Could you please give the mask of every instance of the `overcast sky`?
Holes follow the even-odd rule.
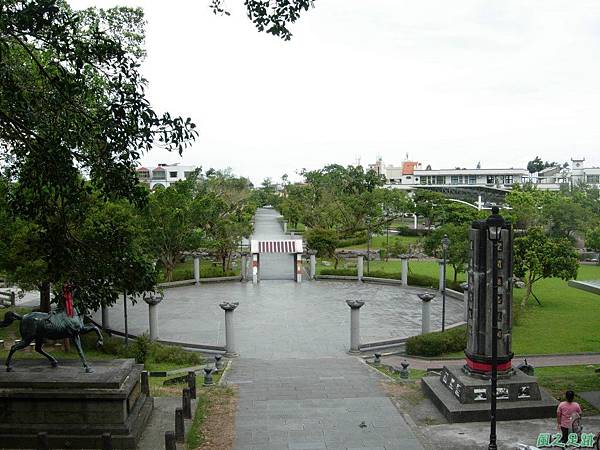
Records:
[[[564,162],[573,157],[586,157],[586,165],[600,165],[600,1],[510,0],[497,1],[445,0],[321,0],[292,27],[293,37],[289,42],[256,31],[244,13],[243,0],[226,0],[231,17],[213,16],[206,0],[69,0],[73,7],[128,5],[143,6],[147,20],[147,57],[143,71],[150,84],[148,94],[156,109],[191,117],[199,127],[199,139],[181,157],[157,149],[143,157],[142,164],[152,166],[159,162],[189,164],[219,168],[229,167],[257,182],[268,176],[277,180],[284,172],[292,176],[300,168],[316,168],[328,163],[355,164],[359,158],[364,166],[381,156],[386,164],[399,164],[407,156],[434,168],[475,167],[479,160],[483,168],[522,167],[533,157]]]

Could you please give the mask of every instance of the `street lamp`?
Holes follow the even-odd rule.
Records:
[[[499,208],[495,205],[492,209],[492,215],[486,219],[486,223],[488,234],[488,238],[492,243],[492,341],[492,363],[491,386],[490,439],[488,450],[497,450],[496,435],[497,384],[498,346],[498,339],[499,335],[498,326],[498,245],[501,239],[502,233],[502,229],[505,224],[505,220],[499,214]]]
[[[445,331],[445,323],[446,289],[446,266],[447,254],[450,243],[449,237],[445,234],[441,241],[443,252],[443,258],[442,291],[442,331]]]

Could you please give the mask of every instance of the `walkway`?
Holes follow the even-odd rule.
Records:
[[[294,254],[276,254],[264,253],[260,255],[260,265],[259,276],[261,280],[294,280],[295,276],[294,269]],[[281,225],[277,219],[280,217],[279,213],[274,209],[260,208],[255,215],[255,220],[254,233],[251,239],[280,240],[291,238],[284,233]]]
[[[382,450],[409,450],[422,448],[407,424],[379,385],[383,378],[356,358],[346,355],[338,340],[340,331],[344,336],[344,348],[348,338],[348,325],[349,310],[339,295],[340,289],[347,299],[359,295],[362,286],[357,283],[329,283],[330,289],[320,282],[299,284],[289,281],[262,281],[257,288],[261,294],[248,303],[248,310],[244,311],[242,302],[236,313],[236,323],[242,325],[239,335],[241,357],[236,360],[226,382],[239,385],[240,398],[236,418],[236,433],[235,450],[373,449]],[[257,213],[255,238],[280,239],[282,235],[275,211],[262,209]],[[259,326],[255,323],[250,334],[243,327],[250,308],[270,297],[270,310]],[[262,280],[279,276],[277,265],[285,262],[272,260],[273,265],[262,265]],[[380,312],[379,328],[387,322],[387,315],[402,320],[397,304],[386,313]],[[263,346],[280,349],[266,357],[250,358],[249,354],[260,354]],[[257,345],[252,352],[244,352],[246,338]],[[326,307],[333,292],[337,292],[334,309]],[[271,289],[280,290],[283,295],[279,298],[266,295]],[[379,302],[372,285],[369,291],[375,304]],[[393,297],[396,302],[401,296],[396,288]],[[330,358],[318,358],[325,353],[329,353]],[[377,318],[370,323],[377,329]],[[311,291],[313,285],[319,290]]]

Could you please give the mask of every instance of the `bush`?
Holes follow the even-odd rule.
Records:
[[[402,226],[397,227],[397,230],[401,236],[415,236],[419,237],[421,236],[425,236],[429,234],[430,230],[424,229],[416,229],[410,228],[405,225],[400,225]]]
[[[307,231],[304,236],[309,248],[316,251],[318,257],[333,257],[334,254],[339,242],[336,231],[328,229],[315,228]]]
[[[320,274],[323,275],[328,275],[349,276],[357,276],[357,269],[355,268],[350,268],[346,269],[325,269],[321,270]]]
[[[461,351],[466,348],[467,340],[467,333],[466,324],[443,332],[434,332],[411,337],[406,341],[406,354],[411,355],[433,357],[448,353]]]

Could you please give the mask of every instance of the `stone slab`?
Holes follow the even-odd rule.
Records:
[[[7,388],[11,389],[18,388],[50,389],[52,390],[65,388],[72,389],[119,389],[131,372],[135,362],[130,359],[120,359],[90,362],[90,366],[94,369],[94,373],[86,373],[79,360],[67,360],[59,361],[59,366],[55,368],[51,367],[46,358],[31,360],[15,360],[12,372],[0,371],[0,389]]]
[[[451,423],[460,422],[466,422],[489,421],[490,405],[489,401],[478,403],[461,403],[455,395],[440,381],[439,377],[427,376],[422,379],[422,387],[424,392]],[[515,401],[497,401],[497,417],[498,421],[510,420],[554,417],[558,402],[544,390],[540,388],[541,400]],[[502,383],[499,379],[498,387],[502,387]]]
[[[579,396],[583,398],[589,403],[597,409],[600,409],[600,391],[586,391],[588,392],[584,392],[578,393]]]

